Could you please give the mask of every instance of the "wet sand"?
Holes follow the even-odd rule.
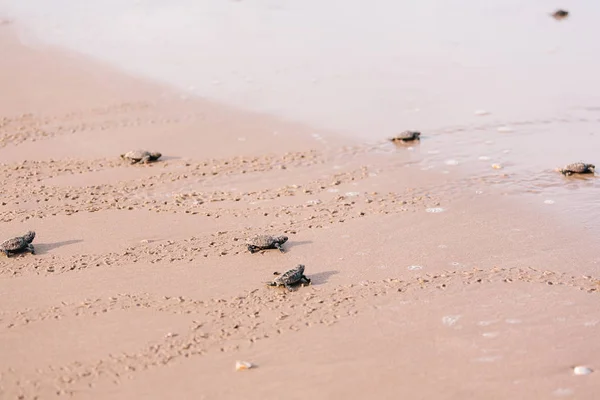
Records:
[[[74,398],[78,399],[175,398],[390,398],[395,397],[455,399],[593,398],[598,388],[597,374],[573,376],[572,366],[583,365],[598,369],[600,313],[597,309],[599,257],[594,253],[595,238],[583,227],[502,193],[495,181],[511,178],[500,171],[491,179],[469,176],[468,171],[442,174],[423,168],[411,151],[386,142],[368,143],[268,116],[245,112],[200,99],[181,99],[177,91],[113,71],[110,67],[52,47],[27,48],[19,44],[8,25],[0,27],[0,44],[6,57],[0,62],[0,144],[3,236],[10,237],[34,229],[37,254],[0,259],[0,398]],[[264,282],[301,262],[313,284],[291,292],[265,287]],[[265,232],[290,236],[284,252],[248,253],[243,244],[246,236]],[[126,165],[118,155],[137,146],[163,152],[162,160],[150,165]],[[235,360],[254,362],[258,368],[235,372]]]
[[[600,134],[597,130],[600,119],[599,42],[590,39],[600,35],[596,19],[600,6],[591,0],[578,0],[569,6],[569,18],[558,21],[549,15],[559,5],[537,0],[525,4],[515,0],[495,0],[480,4],[462,0],[451,3],[440,0],[423,0],[419,2],[385,0],[377,7],[365,7],[362,1],[331,2],[276,0],[257,2],[194,0],[175,0],[168,4],[139,0],[93,1],[81,8],[76,0],[59,0],[51,5],[43,1],[0,0],[0,12],[17,32],[22,43],[42,51],[45,43],[60,46],[109,64],[120,70],[177,88],[176,97],[187,98],[197,96],[247,110],[301,122],[314,128],[335,130],[338,134],[377,145],[394,133],[408,128],[422,131],[423,142],[412,152],[409,159],[435,174],[467,174],[477,179],[463,183],[462,188],[481,191],[478,179],[494,184],[503,193],[560,216],[569,224],[574,220],[600,235],[600,208],[597,203],[599,179],[564,179],[552,170],[577,161],[596,163]],[[109,94],[133,84],[119,79],[111,79]],[[181,144],[190,149],[189,135],[181,135]],[[511,179],[497,179],[506,173]],[[498,163],[500,171],[491,168]],[[229,129],[220,124],[216,129]]]

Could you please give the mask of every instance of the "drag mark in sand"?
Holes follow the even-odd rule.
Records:
[[[226,299],[215,298],[204,300],[158,296],[150,294],[121,294],[108,298],[87,299],[79,303],[62,303],[50,308],[37,310],[32,309],[0,315],[2,330],[24,329],[43,321],[57,321],[72,318],[92,318],[119,310],[130,312],[143,309],[189,316],[189,330],[165,335],[140,347],[138,351],[112,355],[94,362],[57,365],[39,369],[29,377],[12,370],[1,370],[4,384],[19,387],[21,392],[33,395],[44,388],[57,388],[58,392],[68,394],[87,387],[100,380],[108,380],[115,383],[142,373],[147,369],[160,367],[175,362],[181,358],[198,356],[211,352],[234,352],[275,336],[320,325],[331,325],[342,319],[355,317],[374,297],[403,296],[408,292],[429,289],[446,290],[452,285],[482,285],[494,283],[528,282],[534,284],[546,284],[549,275],[553,276],[553,284],[568,286],[591,293],[598,292],[597,280],[590,278],[580,278],[534,269],[513,269],[495,268],[490,270],[452,271],[407,279],[389,279],[324,289],[309,286],[295,293],[265,289],[255,289],[245,294]],[[455,326],[459,316],[444,316],[441,322],[450,327]],[[496,362],[500,356],[478,357],[475,362]],[[478,325],[489,325],[494,321],[481,321]]]
[[[57,116],[40,117],[32,114],[25,114],[15,117],[6,117],[0,118],[0,148],[9,145],[18,145],[24,143],[53,138],[57,136],[89,131],[102,131],[110,129],[133,127],[141,127],[158,123],[167,124],[181,123],[180,119],[168,119],[158,120],[152,119],[150,103],[138,102],[140,103],[126,103],[80,111]],[[143,116],[133,119],[126,115],[132,111],[141,112]]]

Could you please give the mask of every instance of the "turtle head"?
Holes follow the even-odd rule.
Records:
[[[160,152],[150,152],[150,157],[154,160],[155,160],[159,159],[162,155]]]
[[[297,267],[298,272],[302,274],[304,274],[305,266],[306,265],[301,264],[300,263]]]
[[[28,231],[24,236],[23,234],[23,239],[28,243],[32,243],[35,237],[35,232],[33,231]]]
[[[284,235],[279,236],[275,237],[275,241],[279,243],[279,244],[283,244],[288,241],[288,237]]]
[[[595,165],[591,164],[589,164],[588,167],[592,172],[595,172]]]

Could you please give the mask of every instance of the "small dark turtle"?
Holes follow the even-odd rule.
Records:
[[[389,140],[396,143],[402,143],[411,142],[416,140],[420,140],[420,137],[421,133],[416,131],[407,131],[409,130],[402,132],[390,138]]]
[[[33,245],[31,244],[35,237],[35,231],[28,231],[25,235],[9,239],[0,244],[0,249],[8,258],[12,254],[20,253],[26,251],[32,252],[30,254],[35,254]]]
[[[580,162],[578,163],[569,164],[562,168],[557,171],[563,174],[563,175],[568,176],[575,174],[593,174],[595,171],[595,165]]]
[[[261,250],[272,249],[278,249],[282,252],[284,252],[282,245],[288,240],[287,236],[257,235],[249,239],[246,243],[248,249],[252,254]]]
[[[283,286],[292,292],[292,285],[299,283],[303,281],[310,285],[311,280],[304,275],[305,265],[300,264],[294,268],[289,270],[282,274],[277,276],[273,281],[269,283],[269,286]]]
[[[123,159],[130,161],[131,164],[140,163],[147,163],[155,161],[159,159],[163,155],[158,152],[151,152],[143,150],[133,150],[119,156]]]
[[[565,10],[560,9],[551,14],[551,16],[557,20],[561,20],[567,18],[569,14],[569,12]]]

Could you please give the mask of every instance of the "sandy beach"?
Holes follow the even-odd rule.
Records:
[[[594,398],[600,386],[597,372],[584,376],[573,375],[573,367],[580,365],[599,370],[600,347],[595,340],[600,326],[597,238],[591,228],[531,202],[507,194],[512,171],[490,170],[477,176],[467,168],[446,175],[421,165],[418,146],[396,146],[384,139],[367,140],[194,96],[183,96],[178,89],[125,73],[99,61],[51,45],[24,46],[12,23],[0,24],[0,173],[2,198],[0,213],[2,240],[34,230],[36,253],[0,259],[0,399],[166,399],[349,399],[510,399]],[[302,263],[312,284],[290,291],[265,286],[267,280]],[[244,244],[249,236],[263,233],[288,235],[284,253],[274,250],[250,254]],[[137,147],[163,153],[159,161],[146,165],[130,165],[118,156]],[[237,360],[251,362],[256,368],[236,372]],[[595,119],[576,122],[591,125]]]

